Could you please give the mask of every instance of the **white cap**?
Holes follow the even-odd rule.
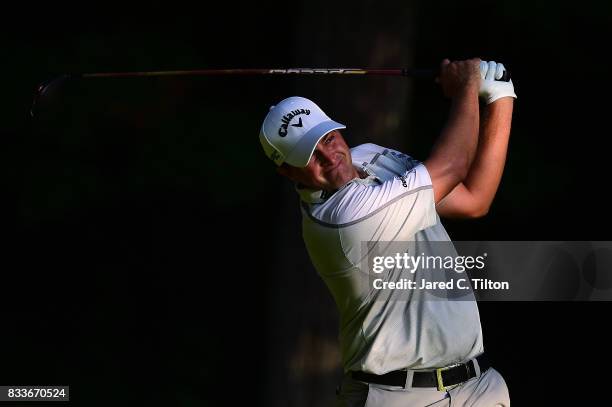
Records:
[[[279,166],[284,162],[295,167],[305,167],[308,163],[319,140],[332,130],[347,128],[345,126],[332,120],[311,100],[301,97],[290,97],[283,100],[271,108],[263,122],[259,137],[263,148],[267,156]]]

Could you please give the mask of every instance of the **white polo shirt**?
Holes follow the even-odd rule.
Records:
[[[428,242],[450,240],[436,212],[432,184],[427,170],[423,164],[402,153],[373,144],[364,144],[351,149],[353,164],[369,176],[363,179],[354,179],[327,198],[322,191],[298,190],[302,199],[303,225],[303,237],[312,262],[333,295],[340,314],[340,339],[344,371],[355,370],[379,374],[401,369],[423,369],[447,366],[468,360],[483,352],[482,333],[476,301],[430,300],[414,297],[405,300],[383,297],[372,286],[372,271],[363,266],[363,242],[413,241],[419,252],[429,253],[433,250]]]

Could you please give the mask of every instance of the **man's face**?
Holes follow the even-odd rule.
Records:
[[[358,176],[357,170],[353,167],[349,148],[338,130],[334,130],[325,135],[319,142],[315,148],[313,154],[306,167],[295,167],[288,165],[281,166],[278,170],[281,174],[309,188],[333,191],[338,189],[354,178]]]

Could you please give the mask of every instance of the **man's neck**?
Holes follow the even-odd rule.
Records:
[[[339,188],[335,189],[323,189],[328,196],[336,192],[336,191],[344,186],[353,180],[357,178],[363,179],[367,177],[369,175],[368,174],[361,170],[353,166],[354,172],[350,178]]]

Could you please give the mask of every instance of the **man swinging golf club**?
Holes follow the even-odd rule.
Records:
[[[498,187],[504,167],[515,95],[512,81],[499,81],[505,70],[502,64],[471,59],[462,61],[443,60],[438,79],[444,95],[452,100],[448,120],[428,158],[422,163],[403,153],[373,144],[365,144],[349,149],[340,132],[345,126],[332,120],[313,102],[301,97],[289,97],[271,108],[264,120],[259,137],[265,153],[276,165],[279,173],[294,182],[301,199],[303,218],[303,237],[312,262],[333,295],[340,314],[340,337],[344,375],[337,400],[339,406],[509,406],[509,393],[503,378],[490,364],[485,355],[478,308],[475,301],[454,301],[449,299],[396,301],[380,294],[368,281],[372,271],[362,268],[362,243],[417,241],[423,250],[428,250],[430,242],[451,241],[438,217],[478,217],[486,214]],[[485,104],[482,120],[479,111],[479,96]]]

